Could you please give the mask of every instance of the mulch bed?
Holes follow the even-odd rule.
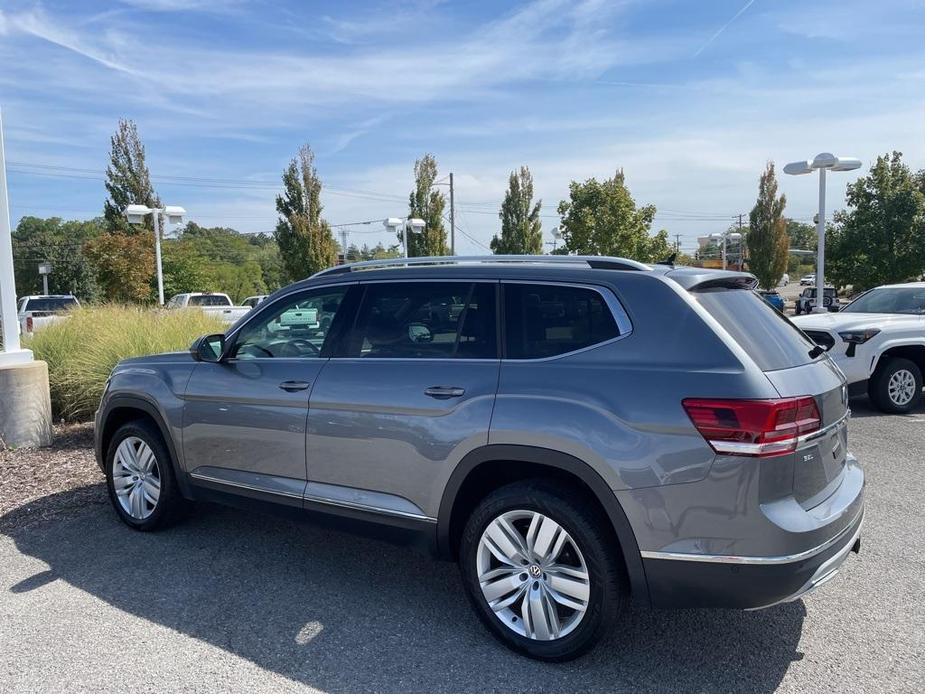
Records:
[[[103,476],[95,460],[93,448],[93,423],[55,425],[54,444],[48,448],[0,449],[0,529],[21,526],[73,511],[77,507],[106,502],[106,493]],[[61,504],[34,504],[35,500],[61,493]]]

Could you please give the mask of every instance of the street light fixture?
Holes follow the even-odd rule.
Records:
[[[166,222],[172,224],[179,224],[186,213],[185,208],[178,206],[167,206],[163,208],[150,208],[145,205],[131,204],[126,207],[125,212],[126,217],[131,224],[142,224],[146,215],[152,215],[155,238],[155,248],[159,305],[164,305],[163,273],[160,240],[161,216],[166,217]]]
[[[426,228],[426,224],[424,220],[417,218],[405,220],[398,218],[386,218],[383,222],[384,227],[396,233],[400,233],[403,250],[403,257],[409,258],[408,243],[408,235],[411,231],[416,233],[421,232]]]
[[[816,217],[817,243],[816,292],[816,300],[813,304],[813,312],[825,312],[824,301],[824,288],[825,209],[826,171],[850,171],[860,168],[861,162],[858,158],[838,157],[830,153],[820,153],[811,161],[807,160],[788,163],[784,168],[785,173],[791,175],[803,175],[811,173],[815,170],[819,170],[819,209]]]
[[[48,261],[38,264],[38,273],[42,276],[43,284],[43,294],[48,296],[49,292],[48,280],[48,276],[52,271],[52,266]]]

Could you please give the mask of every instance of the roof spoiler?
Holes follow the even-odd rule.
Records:
[[[728,271],[689,267],[669,271],[666,275],[689,291],[700,291],[723,288],[730,289],[755,289],[758,283],[757,277],[749,273]]]

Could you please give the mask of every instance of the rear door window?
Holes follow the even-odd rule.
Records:
[[[789,368],[813,362],[810,352],[815,346],[788,318],[761,299],[751,290],[717,288],[691,292],[697,301],[709,312],[749,355],[764,372]]]
[[[504,283],[505,330],[506,357],[510,359],[531,359],[552,357],[585,348],[618,337],[620,333],[617,323],[601,293],[592,288],[549,284]]]
[[[495,284],[490,283],[418,281],[367,283],[355,326],[350,336],[347,356],[365,358],[433,359],[497,359]]]

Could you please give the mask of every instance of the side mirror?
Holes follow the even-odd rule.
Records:
[[[426,325],[418,323],[413,323],[408,326],[408,340],[414,344],[425,344],[433,342],[433,336],[430,330]]]
[[[203,362],[216,363],[220,362],[225,351],[225,338],[224,334],[211,334],[199,338],[194,342],[190,348],[191,355],[194,360]]]

